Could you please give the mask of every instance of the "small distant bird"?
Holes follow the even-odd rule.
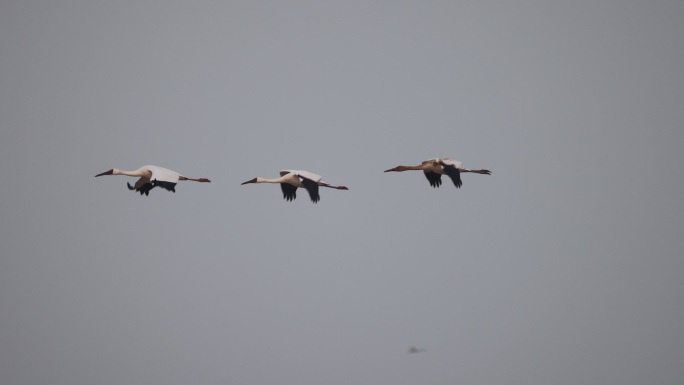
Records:
[[[441,175],[446,174],[453,182],[456,188],[460,188],[462,186],[462,182],[460,176],[461,173],[474,173],[491,175],[491,171],[483,169],[479,170],[474,170],[463,168],[461,162],[453,161],[448,158],[434,158],[425,161],[416,166],[398,166],[391,169],[385,170],[385,172],[400,172],[410,170],[422,170],[433,188],[437,188],[442,184]]]
[[[143,195],[149,195],[150,190],[158,186],[175,193],[175,186],[178,181],[183,181],[187,180],[199,182],[210,182],[210,180],[205,178],[190,178],[183,176],[176,172],[159,166],[147,165],[133,171],[127,171],[116,169],[112,169],[95,176],[97,177],[107,175],[124,175],[128,176],[139,177],[133,186],[127,183],[129,190],[133,190]]]
[[[321,181],[322,177],[316,174],[307,171],[297,170],[281,170],[279,178],[269,179],[258,177],[242,183],[242,185],[253,183],[275,183],[280,184],[284,199],[291,201],[296,198],[296,192],[297,188],[305,188],[309,194],[313,203],[317,203],[320,199],[319,192],[319,186],[343,190],[348,190],[347,186],[336,186],[330,185]]]
[[[418,348],[414,346],[412,346],[408,349],[408,353],[411,354],[419,353],[424,352],[427,350],[423,348]]]

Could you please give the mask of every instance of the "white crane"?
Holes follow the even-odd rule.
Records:
[[[257,177],[242,183],[242,185],[253,183],[275,183],[280,184],[284,199],[291,201],[296,198],[296,190],[300,187],[307,190],[313,203],[317,203],[320,199],[319,192],[319,186],[343,190],[348,190],[347,186],[333,186],[321,181],[322,177],[316,174],[307,171],[297,170],[281,170],[279,178],[269,179]]]
[[[199,182],[210,182],[210,180],[205,178],[188,178],[176,172],[159,166],[147,165],[133,171],[127,171],[116,169],[112,169],[95,176],[97,177],[107,175],[123,175],[135,177],[140,177],[133,186],[127,183],[129,190],[133,190],[142,194],[148,195],[151,189],[158,186],[175,193],[175,186],[178,181],[183,181],[187,180]]]
[[[400,172],[410,170],[422,170],[432,187],[437,188],[442,184],[441,175],[445,174],[450,177],[456,187],[459,188],[463,185],[460,176],[461,173],[474,173],[491,175],[491,171],[485,169],[475,170],[467,169],[462,167],[462,162],[454,161],[448,158],[434,158],[425,161],[416,166],[398,166],[391,169],[385,170],[385,172]]]

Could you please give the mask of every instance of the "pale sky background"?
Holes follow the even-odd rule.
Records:
[[[4,385],[237,384],[348,385],[464,384],[471,385],[682,384],[684,364],[684,1],[60,1],[4,0],[0,4],[0,382]],[[320,203],[313,205],[302,190],[295,202],[285,202],[277,185],[239,185],[254,176],[273,177],[286,168],[317,172],[329,183],[347,185],[350,191],[322,190]],[[130,170],[152,163],[213,183],[180,182],[174,194],[156,188],[145,198],[126,190],[127,176],[93,177],[111,168]],[[494,175],[463,175],[463,189],[456,190],[447,179],[440,189],[431,189],[421,172],[383,173],[385,169],[441,156],[463,161],[466,167],[491,169]],[[427,350],[422,354],[406,354],[411,344]]]

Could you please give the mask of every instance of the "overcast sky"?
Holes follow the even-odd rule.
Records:
[[[238,384],[346,385],[357,384],[607,385],[680,384],[684,373],[684,1],[56,1],[0,1],[0,382],[7,385]],[[111,168],[132,170],[147,164],[163,166],[213,183],[179,182],[175,194],[156,188],[145,198],[127,190],[125,176],[93,177]],[[349,186],[349,191],[322,189],[320,202],[313,205],[303,190],[294,202],[286,202],[277,185],[239,185],[256,176],[275,178],[281,169],[303,169],[322,175],[326,182]],[[413,165],[434,157],[451,157],[468,167],[491,169],[492,176],[467,174],[459,191],[447,179],[440,189],[431,188],[421,172],[382,173],[396,165]],[[410,345],[427,351],[408,355]]]

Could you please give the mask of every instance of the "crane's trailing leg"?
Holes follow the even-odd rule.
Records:
[[[182,181],[187,180],[198,182],[208,183],[212,182],[209,179],[205,178],[190,178],[182,176],[181,175],[178,179]]]

